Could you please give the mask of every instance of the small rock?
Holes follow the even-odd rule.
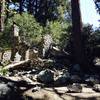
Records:
[[[47,69],[42,71],[37,75],[37,80],[44,83],[50,83],[54,81],[54,74],[51,70]]]
[[[34,69],[32,69],[32,71],[28,74],[36,74],[38,71]]]
[[[40,90],[42,88],[38,86],[37,86],[33,88],[32,92],[35,92]]]
[[[62,94],[67,93],[68,89],[67,87],[55,87],[54,89],[60,94]]]
[[[60,85],[64,84],[69,83],[70,79],[70,75],[68,71],[62,71],[64,72],[60,75],[58,77],[56,80],[55,84],[59,85],[62,84]]]
[[[97,92],[100,92],[100,84],[96,84],[93,86],[93,90]]]
[[[68,88],[68,92],[73,93],[78,93],[82,92],[82,86],[80,84],[76,83],[72,84],[74,85],[69,85]]]
[[[99,77],[95,75],[91,76],[90,76],[85,79],[85,82],[89,85],[93,86],[94,84],[98,84],[100,81],[99,82]]]
[[[21,59],[21,54],[20,56],[18,52],[17,52],[14,59],[14,62],[19,62]]]

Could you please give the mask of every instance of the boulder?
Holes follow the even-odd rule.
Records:
[[[0,83],[0,100],[19,100],[19,96],[17,92],[18,92],[17,89],[18,88],[15,88],[14,84],[10,82],[6,83],[8,84],[2,83]]]
[[[42,71],[37,75],[37,81],[45,83],[50,83],[54,81],[54,74],[51,70],[47,69]]]
[[[73,83],[73,84],[68,86],[68,92],[73,93],[78,93],[82,92],[82,86],[81,85],[77,83]]]
[[[99,78],[100,77],[96,75],[92,75],[86,78],[85,79],[86,84],[91,85],[89,86],[94,86],[92,85],[100,83]]]
[[[66,84],[70,82],[70,73],[67,71],[63,71],[63,73],[58,76],[55,83],[58,85],[62,85]]]
[[[6,84],[1,83],[0,86],[0,100],[10,100],[10,96],[11,90]]]
[[[93,86],[93,90],[97,92],[100,92],[100,84],[96,84]]]

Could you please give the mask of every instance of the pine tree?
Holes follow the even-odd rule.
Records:
[[[84,54],[82,46],[82,25],[81,16],[80,7],[80,3],[79,5],[80,0],[71,0],[72,14],[72,38],[73,42],[72,40],[73,44],[72,43],[73,47],[73,54],[75,63],[82,65],[86,64],[85,63],[84,60],[85,62],[84,58]]]

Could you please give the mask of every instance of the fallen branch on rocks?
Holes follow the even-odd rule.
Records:
[[[32,82],[30,83],[26,81],[28,80],[22,79],[19,77],[18,81],[16,78],[16,77],[11,78],[13,77],[8,77],[0,76],[0,81],[6,83],[6,84],[10,82],[14,84],[15,86],[20,87],[26,87],[28,89],[33,87],[40,86],[40,87],[44,85],[42,84],[41,84],[37,82]]]
[[[12,64],[10,64],[4,67],[4,69],[10,70],[13,69],[17,69],[24,68],[28,67],[28,64],[29,66],[31,61],[29,59],[27,60],[22,61]]]

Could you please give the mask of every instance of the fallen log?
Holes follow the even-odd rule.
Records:
[[[20,87],[24,87],[29,88],[38,86],[42,86],[44,85],[37,82],[32,82],[30,83],[23,79],[22,79],[19,77],[19,80],[15,79],[16,77],[10,77],[0,76],[0,82],[2,82],[6,84],[10,83],[8,82],[14,83],[15,86]],[[18,78],[18,77],[17,77],[17,78]]]
[[[20,69],[25,68],[30,66],[31,61],[29,59],[27,60],[22,61],[12,64],[10,64],[4,67],[3,69],[9,70]]]

